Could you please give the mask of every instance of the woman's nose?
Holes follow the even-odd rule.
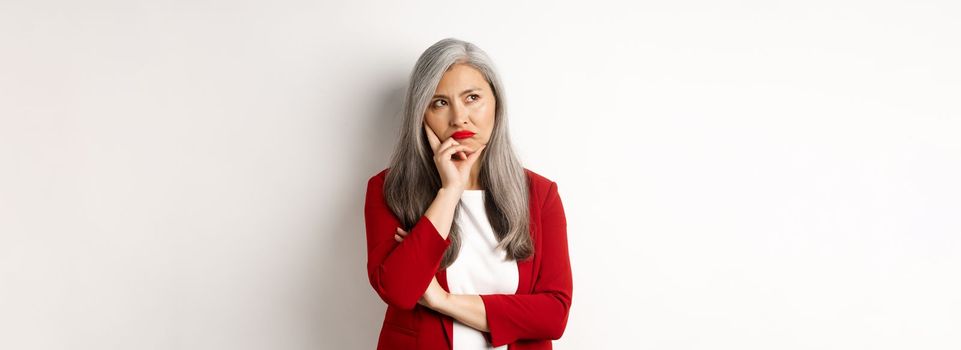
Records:
[[[452,109],[453,113],[451,120],[452,126],[455,126],[463,124],[469,119],[469,113],[468,109],[463,104],[455,103]]]

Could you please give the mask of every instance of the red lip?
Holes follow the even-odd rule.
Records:
[[[459,131],[452,134],[452,137],[456,139],[461,139],[468,138],[474,135],[475,133],[468,131]]]

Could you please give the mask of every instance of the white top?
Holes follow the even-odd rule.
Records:
[[[515,294],[518,286],[518,269],[516,261],[506,259],[506,253],[503,249],[495,250],[497,240],[486,214],[484,203],[485,190],[464,190],[460,202],[461,207],[459,216],[455,219],[460,229],[461,245],[457,258],[447,269],[446,275],[449,289],[452,294]],[[453,350],[507,350],[507,345],[494,348],[486,340],[483,333],[461,323],[455,319],[453,323]]]

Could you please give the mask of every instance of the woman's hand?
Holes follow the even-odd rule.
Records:
[[[422,297],[418,301],[418,303],[430,308],[437,308],[443,303],[447,301],[449,297],[449,293],[440,285],[435,276]],[[394,239],[401,243],[408,233],[404,230],[398,227]]]
[[[434,153],[434,161],[440,175],[443,188],[450,188],[462,190],[465,188],[469,180],[471,170],[474,164],[481,154],[486,145],[483,145],[476,150],[473,150],[469,147],[461,144],[451,137],[441,142],[438,137],[426,123],[424,123],[424,128],[426,132],[429,142]]]
[[[397,232],[394,237],[397,242],[402,242],[408,233],[408,232],[399,227],[397,227]]]

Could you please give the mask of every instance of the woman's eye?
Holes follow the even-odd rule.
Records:
[[[434,106],[436,107],[440,107],[443,106],[439,103],[443,103],[446,104],[446,101],[442,100],[437,100],[434,102]]]
[[[473,94],[468,96],[470,100],[473,101],[478,100],[480,96],[476,94]],[[476,97],[472,99],[470,99],[472,97]]]

